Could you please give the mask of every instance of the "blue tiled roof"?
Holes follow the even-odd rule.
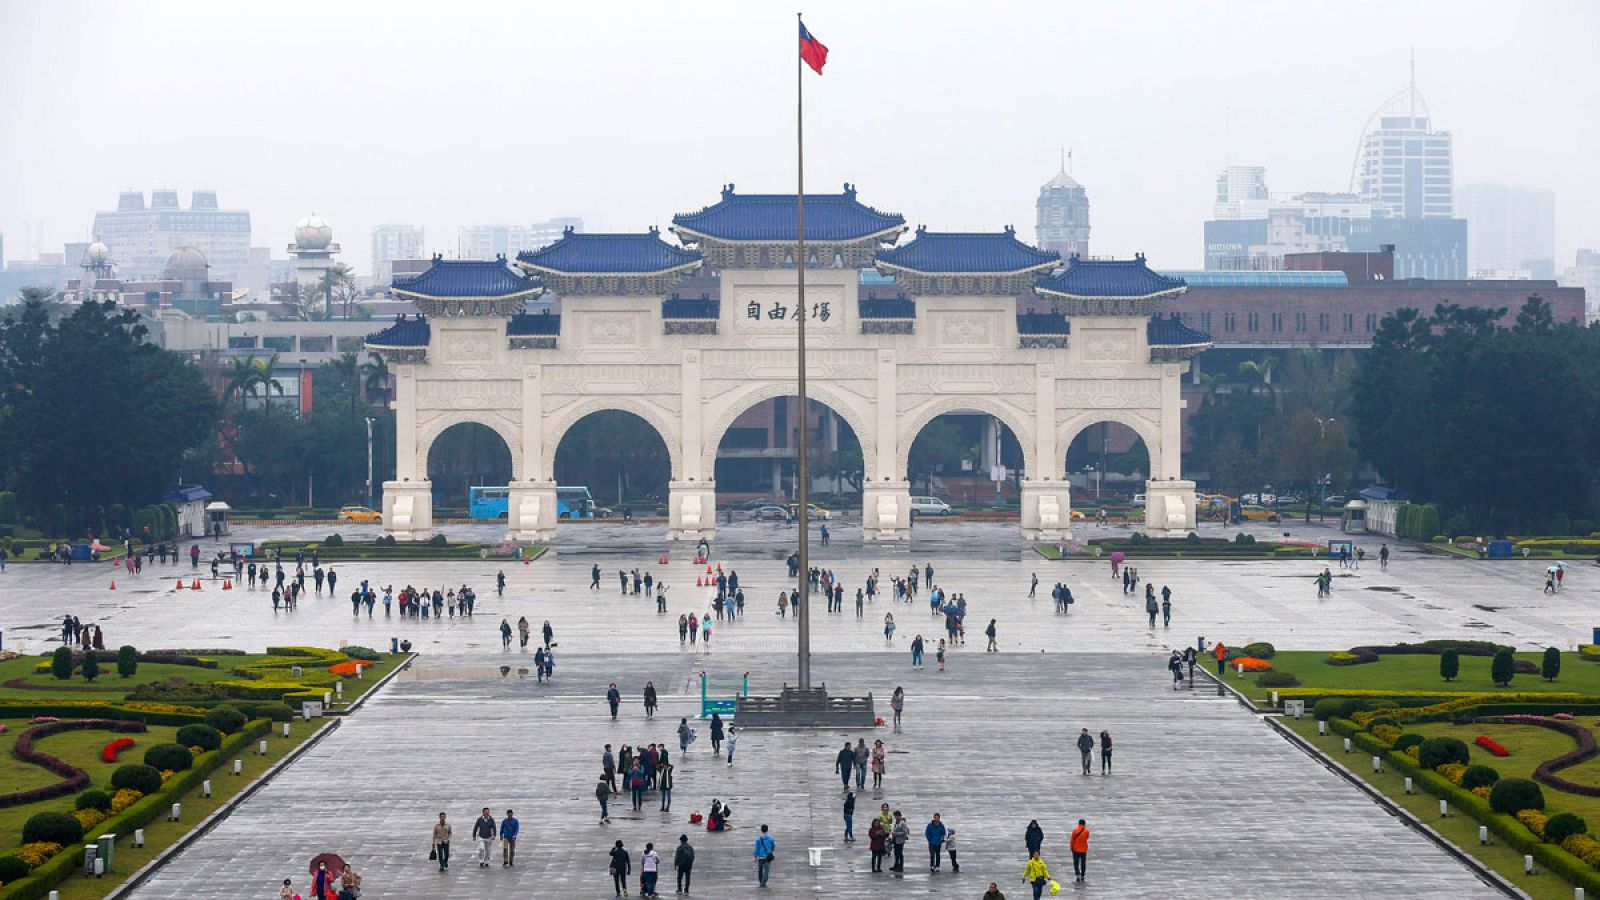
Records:
[[[426,347],[430,342],[431,328],[426,319],[421,316],[410,318],[402,314],[394,324],[381,331],[367,336],[366,344],[370,346],[383,347]]]
[[[677,247],[663,241],[654,227],[644,233],[578,233],[569,227],[561,239],[537,251],[526,251],[518,255],[518,262],[532,268],[562,274],[655,274],[698,263],[703,259],[698,252]]]
[[[1061,335],[1070,334],[1070,321],[1063,315],[1055,313],[1020,313],[1016,316],[1018,333],[1022,335]]]
[[[1015,236],[1014,229],[1008,226],[1002,233],[929,232],[919,226],[913,240],[907,244],[877,252],[876,259],[879,263],[922,273],[1013,273],[1060,263],[1060,255],[1052,251],[1044,251],[1021,242]]]
[[[662,301],[662,319],[717,319],[720,314],[720,300],[704,296],[697,298],[685,298],[675,295],[670,298]]]
[[[732,184],[724,188],[719,202],[698,212],[673,216],[674,229],[691,240],[703,236],[732,241],[790,242],[798,239],[796,194],[764,194],[736,195]],[[884,213],[857,201],[854,186],[846,184],[841,194],[809,194],[805,195],[806,237],[807,241],[853,241],[888,232],[897,233],[904,228],[904,216]]]
[[[519,313],[508,320],[506,332],[508,336],[535,336],[558,335],[560,328],[560,315],[547,312],[533,314]]]
[[[1151,320],[1147,327],[1148,343],[1153,346],[1192,346],[1211,342],[1211,335],[1190,327],[1176,317],[1167,318],[1158,315]]]
[[[418,275],[394,279],[393,290],[433,298],[497,298],[540,290],[540,283],[510,268],[503,257],[493,260],[447,260],[435,257],[430,268]]]
[[[1042,276],[1035,282],[1038,290],[1049,293],[1067,294],[1078,297],[1113,298],[1133,298],[1144,297],[1184,287],[1186,283],[1181,279],[1168,277],[1151,270],[1147,265],[1142,253],[1132,260],[1087,260],[1074,256],[1067,268],[1049,276]]]
[[[1410,500],[1407,492],[1398,488],[1387,486],[1374,485],[1363,489],[1359,492],[1359,496],[1367,500],[1404,502]]]
[[[214,496],[203,487],[196,485],[183,485],[169,492],[164,499],[169,501],[183,503],[209,500]]]

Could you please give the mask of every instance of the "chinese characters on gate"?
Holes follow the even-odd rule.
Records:
[[[781,302],[774,300],[765,312],[765,318],[774,321],[787,319],[798,320],[801,316],[801,307],[797,306],[792,310]],[[823,301],[811,304],[811,319],[825,322],[831,319],[830,302]],[[763,310],[759,303],[753,300],[746,307],[747,319],[760,321],[763,317]]]

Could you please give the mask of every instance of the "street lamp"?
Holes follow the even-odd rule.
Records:
[[[365,419],[367,438],[367,477],[366,481],[367,507],[371,510],[373,503],[373,428],[375,419],[368,415]]]

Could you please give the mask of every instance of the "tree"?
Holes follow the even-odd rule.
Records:
[[[1502,648],[1496,652],[1491,663],[1491,680],[1497,686],[1508,686],[1514,677],[1514,658],[1511,648]]]
[[[380,406],[387,411],[390,401],[390,372],[385,358],[380,353],[369,351],[369,359],[360,366],[363,376],[366,395],[369,399],[375,395],[380,398]]]
[[[69,646],[56,647],[52,654],[51,669],[53,677],[59,680],[69,680],[74,669],[73,652]]]
[[[1555,326],[1552,312],[1548,304],[1539,295],[1535,294],[1529,297],[1517,316],[1513,330],[1519,334],[1539,336],[1548,336],[1554,332]]]
[[[1544,653],[1541,668],[1541,676],[1548,682],[1553,682],[1559,675],[1561,668],[1561,657],[1560,650],[1555,647],[1548,647]]]
[[[138,654],[136,648],[131,645],[124,645],[119,648],[117,657],[116,666],[119,676],[124,677],[130,677],[136,674],[138,666]]]
[[[98,659],[92,650],[87,650],[84,654],[82,665],[82,673],[85,680],[89,682],[93,682],[98,677],[100,668]]]
[[[1272,382],[1272,375],[1276,365],[1276,358],[1268,356],[1258,360],[1245,360],[1239,364],[1238,372],[1250,385],[1250,392],[1255,394],[1255,389],[1258,385],[1263,388],[1265,393],[1276,403],[1277,394]]]
[[[1302,408],[1290,418],[1277,445],[1277,459],[1280,479],[1287,484],[1306,486],[1310,498],[1323,477],[1330,477],[1331,483],[1342,483],[1355,464],[1356,455],[1347,438],[1344,425],[1340,420],[1317,417],[1310,409]],[[1306,521],[1310,520],[1310,502],[1306,507]]]
[[[1446,649],[1440,656],[1440,675],[1447,683],[1459,676],[1460,665],[1458,652],[1453,649]]]
[[[350,318],[350,307],[355,295],[355,284],[351,267],[342,263],[335,263],[323,272],[318,284],[327,318],[332,318],[332,312],[336,307],[341,309],[341,317],[346,319]]]
[[[958,466],[963,452],[968,448],[964,447],[960,428],[949,421],[936,418],[919,432],[912,444],[908,456],[908,474],[913,481],[920,474],[925,480],[925,493],[933,494],[931,480],[934,472],[947,465]]]
[[[338,381],[345,387],[349,397],[349,408],[352,413],[356,411],[357,405],[361,392],[361,372],[357,354],[352,351],[347,351],[328,364]]]

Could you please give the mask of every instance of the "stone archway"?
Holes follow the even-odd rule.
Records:
[[[854,433],[861,448],[865,481],[870,482],[877,476],[876,457],[878,442],[874,431],[867,426],[873,417],[865,401],[848,397],[824,386],[808,384],[808,399],[825,406],[845,421]],[[778,398],[796,396],[793,387],[787,384],[777,383],[752,388],[723,401],[727,405],[704,433],[702,442],[703,472],[714,472],[717,453],[723,439],[736,419],[759,403]]]
[[[1004,402],[988,398],[961,396],[941,398],[921,404],[903,419],[898,428],[896,465],[899,477],[904,478],[908,472],[911,447],[920,432],[941,415],[961,413],[992,416],[1009,428],[1020,446],[1025,477],[1033,477],[1037,468],[1034,434],[1030,422],[1030,416]]]
[[[1054,461],[1055,470],[1053,476],[1059,478],[1071,473],[1066,473],[1066,457],[1073,440],[1085,429],[1103,422],[1110,422],[1123,425],[1133,430],[1144,444],[1149,457],[1150,469],[1149,478],[1153,480],[1161,478],[1166,474],[1163,467],[1165,463],[1164,448],[1161,443],[1159,423],[1139,415],[1116,409],[1096,409],[1073,417],[1060,425],[1058,432],[1059,459]]]
[[[516,478],[516,443],[504,431],[476,418],[466,417],[454,421],[431,423],[420,456],[434,493],[445,506],[466,508],[469,502],[469,489],[475,486],[504,487]]]
[[[535,473],[537,479],[553,483],[555,456],[562,440],[574,425],[586,417],[597,412],[616,411],[631,413],[653,427],[666,447],[670,461],[670,479],[676,481],[682,477],[682,445],[681,420],[664,417],[659,408],[625,397],[618,396],[583,400],[567,406],[546,428],[543,438],[545,443],[540,472]]]

